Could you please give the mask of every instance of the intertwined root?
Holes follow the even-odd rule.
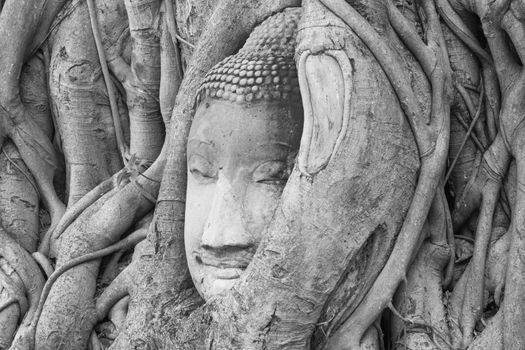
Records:
[[[357,11],[343,1],[333,0],[320,0],[323,4],[344,20],[370,49],[387,75],[404,107],[417,141],[422,162],[417,187],[404,223],[393,250],[387,263],[361,303],[329,341],[326,347],[337,349],[358,349],[364,334],[390,302],[399,285],[405,278],[412,259],[417,249],[429,209],[444,172],[445,161],[448,150],[449,126],[449,99],[448,95],[450,74],[447,59],[444,55],[443,38],[434,7],[429,3],[424,4],[424,10],[430,21],[430,27],[427,44],[423,43],[410,23],[404,18],[390,2],[387,6],[390,20],[398,34],[422,65],[432,87],[432,99],[430,115],[425,116],[417,104],[412,89],[400,70],[402,65],[396,62],[397,55]]]
[[[392,253],[385,267],[355,310],[348,311],[328,344],[329,349],[377,347],[377,337],[372,326],[385,308],[389,307],[399,320],[416,325],[419,321],[407,317],[402,300],[391,306],[391,301],[401,282],[407,277],[407,294],[413,293],[420,281],[412,275],[421,270],[435,278],[430,282],[438,291],[447,260],[447,245],[453,242],[445,200],[442,190],[449,135],[449,108],[452,82],[445,41],[437,14],[479,59],[482,89],[453,81],[464,102],[462,114],[471,116],[474,122],[469,126],[466,118],[461,120],[466,129],[458,154],[469,137],[484,157],[479,157],[469,182],[462,185],[464,195],[454,213],[454,228],[465,230],[465,222],[473,221],[473,213],[478,211],[472,259],[461,280],[455,284],[451,300],[458,303],[450,307],[451,336],[431,322],[421,322],[435,336],[424,338],[444,347],[468,347],[483,349],[503,346],[507,349],[525,349],[525,335],[522,331],[524,309],[525,265],[520,261],[525,251],[524,191],[525,165],[523,119],[525,115],[525,76],[523,65],[525,54],[524,1],[454,1],[455,9],[445,0],[421,2],[419,12],[424,21],[425,39],[421,39],[418,31],[390,1],[386,2],[388,20],[400,39],[421,65],[432,87],[431,111],[423,108],[396,52],[354,8],[342,0],[320,0],[347,24],[375,56],[395,91],[409,121],[419,149],[422,163],[415,195]],[[17,94],[19,68],[28,52],[32,52],[31,36],[38,42],[41,34],[35,34],[36,21],[48,25],[64,1],[38,1],[0,2],[12,16],[0,24],[0,42],[23,13],[28,19],[15,38],[22,49],[10,42],[0,43],[8,54],[0,56],[0,67],[15,65],[14,74],[0,69],[6,84],[0,88],[0,141],[11,137],[35,179],[35,185],[52,217],[51,228],[41,247],[41,253],[47,254],[61,236],[66,245],[56,250],[59,257],[58,269],[45,268],[50,277],[42,299],[43,276],[31,257],[0,229],[1,266],[8,264],[14,273],[3,273],[0,278],[13,297],[0,306],[0,317],[16,318],[26,314],[14,345],[16,349],[31,349],[38,317],[32,317],[36,305],[47,310],[39,330],[40,345],[48,341],[54,346],[69,335],[58,323],[69,324],[68,308],[61,315],[56,314],[64,300],[69,300],[68,307],[88,310],[94,318],[85,320],[80,338],[97,343],[91,324],[109,314],[114,323],[122,325],[129,292],[130,274],[144,271],[135,263],[114,281],[95,305],[93,294],[99,258],[108,252],[104,247],[117,240],[140,216],[153,207],[165,161],[168,165],[152,234],[158,259],[146,273],[156,278],[165,299],[174,292],[165,284],[185,282],[184,255],[181,249],[185,183],[184,150],[191,117],[194,91],[203,73],[212,65],[235,49],[238,42],[260,20],[285,5],[254,1],[251,8],[237,8],[234,0],[221,0],[210,28],[204,34],[177,100],[170,138],[163,147],[163,122],[169,121],[173,103],[165,102],[175,96],[182,74],[182,67],[169,65],[170,58],[177,53],[172,8],[163,28],[171,33],[158,42],[155,35],[138,36],[143,27],[153,24],[144,18],[136,18],[130,29],[137,45],[129,67],[123,57],[111,57],[109,66],[120,79],[127,94],[131,117],[132,138],[130,148],[139,157],[137,171],[122,172],[97,187],[66,212],[53,187],[53,177],[60,166],[49,136],[34,120]],[[505,297],[498,312],[481,336],[475,340],[474,331],[486,305],[485,290],[489,289],[498,304],[505,287]],[[502,186],[512,157],[517,161],[516,199],[512,212],[504,206],[508,200]],[[483,47],[472,30],[455,11],[461,7],[480,19],[489,48]],[[139,343],[142,335],[160,336],[154,330],[131,336],[138,327],[128,320],[115,347]],[[159,295],[145,284],[134,285],[131,301]],[[129,13],[138,14],[137,5],[151,6],[149,14],[157,14],[160,1],[139,2],[125,1]],[[498,211],[511,213],[512,224],[503,236],[506,226],[496,222]],[[499,239],[511,248],[497,259],[492,252]],[[347,70],[352,65],[337,52],[336,61]],[[119,147],[125,159],[131,158],[120,135]],[[477,103],[471,101],[467,89],[481,92]],[[159,80],[168,76],[177,79],[177,84],[160,84]],[[133,315],[147,315],[139,306],[131,304]],[[451,163],[449,173],[460,164],[459,153]],[[415,292],[414,296],[421,305],[432,304],[428,301]],[[162,119],[156,95],[164,98]],[[485,274],[505,276],[494,281],[483,278]],[[236,302],[225,298],[222,305],[226,310]],[[147,173],[142,172],[159,154],[159,159]],[[214,321],[226,323],[229,328],[231,320],[219,317]],[[443,249],[429,253],[429,243]],[[172,274],[175,269],[177,274],[163,281],[161,274]],[[168,44],[173,49],[160,52],[159,46]],[[39,255],[35,256],[43,266],[49,263]],[[123,210],[125,214],[118,223],[114,220]],[[75,282],[70,287],[62,273]],[[120,181],[124,172],[132,181]],[[50,290],[53,295],[50,302],[45,297]],[[427,234],[430,239],[419,249]],[[139,73],[138,66],[149,66]],[[58,315],[58,322],[48,320]],[[433,294],[436,303],[442,298]],[[145,59],[152,52],[153,60]]]
[[[36,49],[28,39],[41,40],[41,35],[47,35],[47,29],[64,3],[60,1],[46,2],[22,2],[10,1],[3,10],[0,31],[5,32],[12,29],[13,22],[19,25],[23,24],[22,30],[16,32],[17,38],[9,37],[10,41],[7,46],[15,44],[19,48],[1,56],[1,66],[10,65],[13,61],[14,68],[1,70],[7,83],[2,88],[0,99],[0,103],[4,108],[1,115],[3,136],[9,136],[18,148],[31,173],[35,176],[35,184],[51,217],[51,225],[41,245],[39,253],[35,253],[34,257],[42,266],[50,276],[45,290],[44,297],[40,298],[40,312],[50,288],[61,274],[84,262],[99,259],[109,252],[103,250],[96,253],[63,263],[76,254],[82,254],[82,250],[94,248],[107,245],[112,240],[111,235],[107,230],[116,230],[116,240],[135,221],[141,217],[143,213],[153,206],[160,184],[159,179],[163,164],[163,160],[146,175],[144,164],[131,164],[126,170],[115,175],[113,179],[105,182],[91,192],[68,211],[66,216],[61,220],[65,208],[58,198],[53,185],[53,178],[58,167],[55,149],[51,144],[48,135],[43,132],[49,129],[41,126],[38,119],[36,124],[27,114],[31,111],[24,104],[32,100],[26,96],[22,96],[24,103],[22,104],[18,95],[18,84],[17,67],[21,66],[24,61],[22,55],[27,54],[26,50]],[[26,314],[25,322],[19,328],[17,338],[13,344],[13,348],[28,349],[34,346],[34,336],[39,317],[34,315],[34,294],[41,291],[33,289],[25,292],[30,296],[31,303],[27,314],[24,305],[24,299],[17,300],[22,312]],[[92,241],[84,241],[88,247],[84,247],[73,239],[73,243],[64,249],[59,250],[57,241],[62,232],[81,231],[94,226],[88,223],[84,225],[80,222],[90,217],[103,227],[100,231],[100,236]],[[66,90],[73,96],[78,97],[75,101],[81,101],[80,95],[84,96],[86,87],[81,84],[90,83],[89,78],[93,72],[84,71],[87,65],[77,65],[67,70],[68,85]],[[113,222],[117,224],[110,227],[103,224],[104,220],[101,216],[97,214],[97,209],[101,209],[104,213],[108,213],[103,204],[110,201],[115,194],[117,198],[114,203],[108,205],[121,214],[120,210],[128,211],[130,215],[123,221],[119,220],[119,215],[109,216],[107,222]],[[51,245],[54,254],[59,254],[59,268],[53,274],[53,268],[47,259]],[[69,99],[66,105],[72,108],[68,111],[86,113],[81,107],[96,101],[83,101],[87,103],[74,105],[73,100]],[[63,144],[66,153],[72,150],[69,146],[76,142],[82,144],[82,138],[76,139],[75,135],[61,135],[67,138],[68,144]],[[74,1],[68,10],[66,17],[72,13],[76,14],[83,11],[75,11],[78,6]],[[89,124],[79,118],[80,122],[87,133],[93,134]],[[162,136],[150,135],[153,141],[162,144]],[[40,273],[39,269],[32,258],[27,258],[36,271]],[[44,82],[42,92],[45,96],[45,102],[47,107],[47,88]],[[68,57],[67,53],[72,53],[62,47],[61,57]],[[99,169],[102,176],[107,176],[102,165]],[[46,332],[46,325],[42,324],[38,330]],[[77,194],[76,188],[70,200],[70,205]],[[138,140],[133,144],[137,145],[148,140]],[[146,91],[150,99],[156,99],[150,92]],[[89,174],[85,175],[85,183],[90,181]],[[64,294],[72,295],[73,290],[66,290]],[[64,322],[68,323],[70,315],[65,315]],[[33,36],[37,28],[43,32]],[[163,127],[159,112],[155,117],[161,121],[161,127]],[[2,236],[2,246],[9,247],[4,241]],[[128,207],[122,207],[121,203],[129,203]],[[64,257],[64,251],[69,252],[70,256]],[[158,76],[151,84],[158,83]],[[24,20],[20,21],[21,15],[26,16]],[[77,178],[73,175],[75,187]],[[83,160],[79,160],[75,165],[79,165]],[[71,228],[74,221],[78,225]],[[77,48],[67,47],[73,51]],[[44,110],[49,113],[49,107]],[[94,97],[89,94],[88,99]],[[89,146],[95,142],[88,142]],[[119,198],[119,191],[123,197]],[[35,283],[40,279],[34,279]],[[150,57],[159,56],[154,54]],[[38,117],[33,114],[32,118]],[[81,297],[78,302],[82,303]],[[159,2],[155,1],[157,7]]]

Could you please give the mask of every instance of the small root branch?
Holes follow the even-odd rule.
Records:
[[[32,255],[35,260],[40,266],[45,273],[48,278],[51,276],[54,270],[51,263],[46,256],[38,252],[36,252],[32,254]]]
[[[122,159],[125,164],[128,158],[129,160],[129,151],[124,141],[124,135],[119,114],[115,88],[111,79],[108,67],[106,56],[102,42],[96,10],[96,6],[93,0],[87,0],[92,31],[93,33],[101,67],[110,103],[111,112],[115,128],[118,148],[121,154]]]

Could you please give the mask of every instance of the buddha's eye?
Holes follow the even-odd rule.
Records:
[[[194,179],[203,184],[212,183],[216,181],[217,177],[217,172],[213,164],[203,157],[199,155],[192,155],[188,161],[188,168]]]
[[[289,168],[286,162],[282,161],[267,161],[256,168],[253,174],[253,178],[255,182],[264,184],[273,185],[284,185],[288,179],[290,172]]]

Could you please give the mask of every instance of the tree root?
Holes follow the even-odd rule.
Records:
[[[165,128],[158,100],[161,75],[161,61],[159,24],[161,0],[138,1],[134,0],[124,0],[129,20],[129,27],[133,48],[130,65],[121,59],[121,74],[116,74],[126,91],[126,99],[128,107],[130,124],[130,151],[136,158],[149,162],[153,162],[161,152],[165,134]]]
[[[108,319],[112,322],[116,329],[119,334],[122,329],[124,329],[125,325],[128,307],[129,305],[130,297],[129,295],[124,297],[115,303],[108,313]]]
[[[503,300],[503,293],[505,282],[505,277],[507,269],[510,244],[510,231],[503,228],[498,229],[507,231],[494,242],[491,242],[487,257],[487,264],[485,274],[486,278],[485,285],[485,289],[492,293],[493,293],[495,305],[500,306]],[[496,236],[498,232],[493,232],[492,237]]]
[[[165,126],[169,125],[169,123],[178,91],[184,75],[180,48],[178,44],[179,37],[177,33],[177,29],[175,19],[175,10],[172,2],[164,0],[165,12],[162,23],[162,28],[160,40],[161,50],[160,49],[161,68],[161,72],[159,92],[159,101],[162,115]]]
[[[476,110],[471,123],[466,133],[465,137],[464,137],[455,157],[450,165],[444,180],[443,183],[447,183],[452,172],[469,137],[476,126],[479,118],[481,114],[483,97],[484,93],[484,86],[482,83],[482,89],[480,95],[480,99],[478,107]],[[485,148],[482,144],[483,149]]]
[[[107,61],[102,42],[94,0],[87,0],[90,22],[99,58],[99,60],[108,94],[110,105],[112,118],[114,123],[117,141],[117,145],[124,163],[126,163],[129,158],[129,151],[124,141],[123,129],[122,127],[116,100],[115,88],[110,77]]]
[[[455,87],[459,94],[462,98],[464,102],[466,109],[470,115],[473,122],[475,118],[477,123],[474,123],[474,132],[482,143],[483,149],[484,151],[487,147],[488,141],[486,135],[485,129],[486,121],[486,113],[481,114],[483,104],[482,102],[485,98],[485,83],[484,85],[482,74],[480,74],[480,81],[481,89],[478,93],[478,107],[476,108],[472,99],[470,95],[462,84],[456,83]],[[479,115],[476,119],[476,117],[479,113]]]
[[[523,191],[525,164],[523,155],[525,147],[523,140],[525,135],[523,126],[525,111],[525,70],[521,65],[525,57],[525,47],[523,47],[525,22],[515,17],[515,13],[506,6],[507,2],[501,3],[497,2],[481,9],[485,13],[477,13],[482,19],[483,27],[492,51],[495,56],[496,71],[502,87],[503,101],[500,119],[500,129],[505,147],[509,149],[516,160],[517,172],[517,189],[515,207],[513,211],[510,229],[511,237],[508,266],[505,285],[505,299],[503,303],[503,337],[505,349],[520,349],[525,347],[525,334],[522,329],[525,311],[523,304],[524,300],[522,291],[525,287],[525,265],[522,260],[525,248],[524,240],[525,224],[522,213],[525,203]],[[511,40],[502,42],[497,40],[506,36]],[[510,43],[514,45],[517,55],[513,54]]]
[[[364,335],[363,338],[361,345],[359,350],[382,350],[383,348],[382,343],[381,345],[380,329],[377,329],[375,326],[371,326]],[[332,349],[335,350],[337,349]]]
[[[77,256],[96,251],[107,245],[112,244],[125,231],[152,208],[153,204],[143,193],[147,191],[154,197],[158,188],[159,184],[155,182],[150,182],[146,178],[140,177],[120,189],[105,195],[85,211],[66,232],[61,245],[61,249],[57,263],[57,269],[53,275],[58,277],[52,287],[48,284],[45,291],[50,296],[41,298],[40,312],[42,316],[38,322],[36,342],[38,346],[49,347],[64,346],[77,347],[86,342],[96,317],[94,311],[94,296],[96,284],[96,277],[100,261],[97,255],[93,257],[88,255],[89,262],[70,268],[67,272],[61,270],[61,264],[67,264]],[[67,321],[62,323],[61,318],[71,317],[71,312],[77,312],[87,316],[73,328]],[[102,255],[112,253],[121,249],[126,245],[114,247],[112,251],[103,251]],[[142,190],[138,191],[137,186],[141,186]],[[132,182],[139,183],[133,187]],[[77,336],[71,337],[73,331]],[[36,327],[36,320],[32,325]],[[57,276],[64,272],[63,276]]]
[[[0,57],[0,77],[3,82],[2,88],[0,88],[0,119],[2,119],[3,134],[9,136],[17,147],[25,163],[34,177],[44,202],[50,213],[52,220],[52,226],[55,226],[66,208],[57,196],[53,186],[53,174],[59,166],[55,151],[46,134],[35,124],[30,115],[30,109],[22,103],[20,93],[20,75],[22,67],[29,57],[32,42],[40,36],[39,30],[45,34],[55,16],[67,0],[60,0],[49,2],[45,0],[29,1],[20,1],[13,0],[7,1],[2,11],[3,20],[0,26],[0,44],[7,53]],[[16,31],[11,30],[18,27]]]
[[[468,28],[454,10],[449,3],[448,0],[436,0],[436,5],[439,13],[450,29],[482,60],[492,65],[493,63],[491,55],[483,49],[476,36]]]
[[[448,105],[445,80],[448,73],[443,62],[444,57],[438,46],[442,39],[442,32],[434,27],[427,46],[419,42],[419,38],[414,35],[415,30],[410,30],[396,13],[397,8],[389,1],[387,6],[390,18],[399,19],[398,25],[392,24],[398,33],[421,63],[432,85],[432,108],[430,121],[439,133],[431,137],[432,132],[416,109],[406,116],[412,121],[412,126],[422,160],[417,187],[404,223],[393,250],[384,268],[361,303],[339,330],[328,342],[327,349],[347,343],[346,348],[357,349],[365,332],[391,300],[400,282],[404,279],[413,256],[427,215],[445,166],[445,162],[448,151],[449,124]],[[403,78],[393,79],[391,72],[393,68],[387,66],[385,57],[394,57],[381,38],[370,38],[371,33],[375,33],[374,29],[350,6],[340,0],[322,0],[321,2],[344,20],[365,43],[370,49],[393,84],[399,97],[400,84],[395,82]],[[428,3],[425,11],[435,23],[437,17]],[[402,105],[406,105],[406,99],[400,98]]]
[[[122,169],[110,178],[103,181],[89,192],[73,205],[67,209],[63,216],[57,225],[53,230],[48,230],[41,243],[38,251],[45,256],[56,256],[50,251],[51,245],[52,247],[51,241],[58,241],[63,232],[78,218],[78,216],[99,199],[117,187],[118,185],[116,181],[126,169]]]
[[[15,334],[18,324],[18,320],[21,316],[17,305],[13,304],[10,307],[0,312],[0,323],[2,326],[0,330],[0,349],[4,350],[9,348]]]
[[[25,289],[25,293],[28,297],[29,307],[26,316],[27,318],[31,318],[36,311],[38,302],[44,285],[44,278],[38,266],[34,261],[29,253],[26,251],[17,243],[2,229],[0,229],[0,254],[10,265],[17,273],[20,277],[24,284]]]
[[[460,322],[463,334],[463,346],[467,346],[472,342],[473,332],[476,323],[482,315],[483,309],[484,279],[485,280],[484,274],[486,263],[486,256],[491,235],[492,229],[492,221],[500,187],[500,182],[495,182],[487,185],[484,189],[480,215],[477,228],[474,252],[472,260],[472,268],[468,270],[468,279]]]
[[[119,263],[125,251],[118,251],[111,256],[108,260],[104,267],[103,271],[100,276],[100,283],[103,285],[109,285],[114,278],[119,274]]]
[[[423,348],[424,340],[428,341],[429,346],[423,349],[433,349],[452,348],[446,318],[446,314],[442,299],[443,278],[442,273],[449,259],[450,249],[442,242],[437,244],[426,241],[421,247],[407,275],[407,282],[397,290],[394,300],[397,310],[391,303],[389,307],[394,314],[405,323],[401,326],[393,319],[394,339],[402,338],[405,344],[412,348]],[[405,324],[409,324],[421,328],[421,331],[412,331],[408,334],[404,330]],[[431,230],[433,225],[429,224]],[[430,336],[428,330],[432,331]]]
[[[131,264],[123,270],[112,282],[109,286],[105,288],[103,292],[98,298],[96,304],[96,309],[97,317],[99,322],[103,320],[107,315],[109,311],[118,301],[124,297],[129,294],[129,290],[130,280],[132,277],[132,272],[130,272],[134,266],[132,262]]]
[[[34,259],[40,266],[45,273],[48,278],[53,274],[54,269],[51,263],[46,256],[38,252],[36,252],[31,255]]]
[[[506,349],[503,344],[503,334],[502,330],[503,324],[503,313],[501,309],[489,320],[487,325],[480,335],[472,342],[468,348],[468,350],[502,350]]]
[[[29,307],[26,296],[23,283],[18,275],[7,262],[4,258],[0,258],[0,300],[4,301],[8,299],[14,300],[19,305],[13,305],[2,312],[0,312],[0,333],[0,349],[8,349],[12,342],[19,324],[22,320]]]
[[[18,304],[20,313],[20,320],[26,314],[29,309],[28,301],[25,295],[25,291],[19,286],[4,272],[2,268],[0,268],[0,283],[4,289]]]
[[[438,343],[434,336],[436,336],[444,343],[447,348],[453,349],[452,344],[448,340],[448,335],[430,324],[416,321],[410,318],[405,317],[396,309],[392,303],[389,303],[388,308],[394,316],[398,318],[404,323],[404,328],[407,325],[414,327],[420,328],[420,330],[412,330],[412,334],[420,335],[422,333],[427,336],[432,335],[434,339],[426,338],[426,337],[421,340],[417,340],[411,339],[409,342],[415,345],[414,349],[423,349],[423,344],[426,344],[425,349],[444,349],[443,345],[439,348],[435,347]],[[403,345],[405,349],[407,348],[412,349],[413,347],[409,345],[406,339],[404,339],[403,343],[397,342]],[[404,337],[408,337],[407,333],[405,328],[404,333]]]
[[[505,349],[520,349],[525,347],[525,334],[523,334],[524,314],[525,311],[523,290],[525,289],[525,264],[523,260],[525,253],[525,222],[522,216],[523,210],[525,206],[524,189],[525,179],[523,172],[525,172],[525,162],[523,158],[523,153],[525,149],[525,143],[521,141],[517,141],[519,151],[517,153],[517,168],[518,176],[516,206],[513,212],[512,222],[510,230],[511,236],[508,265],[505,286],[505,299],[503,303],[503,336]],[[520,139],[523,140],[525,133],[519,132]]]
[[[30,184],[33,183],[32,176],[28,172],[15,147],[9,140],[2,146],[2,152],[5,157],[0,156],[0,225],[7,229],[8,234],[26,250],[32,253],[36,248],[39,237],[39,223],[38,217],[39,205],[38,190],[33,191]]]
[[[24,319],[15,336],[11,349],[26,349],[27,342],[35,333],[29,328],[31,319],[37,312],[38,308],[38,304],[44,284],[44,278],[38,266],[34,261],[29,253],[16,242],[2,229],[0,229],[0,255],[7,261],[20,277],[25,287],[25,293],[28,297],[29,307]],[[29,346],[27,349],[32,350]]]
[[[435,146],[432,141],[433,137],[431,137],[425,121],[421,117],[422,111],[418,105],[417,100],[403,71],[401,62],[397,55],[384,41],[384,40],[366,20],[356,11],[350,6],[341,1],[335,0],[322,0],[321,2],[344,21],[359,37],[367,46],[378,61],[391,83],[399,99],[414,133],[420,152],[421,157],[431,152]],[[431,57],[426,59],[432,61]],[[427,64],[433,65],[431,61]]]
[[[15,305],[18,303],[18,299],[16,298],[11,298],[0,304],[0,313],[1,313],[8,308],[13,305]]]
[[[102,345],[101,345],[99,340],[95,331],[93,331],[90,336],[90,342],[91,350],[103,350]]]
[[[103,249],[75,258],[69,261],[57,268],[46,282],[43,289],[35,314],[31,319],[31,330],[34,332],[38,323],[43,310],[44,305],[52,287],[55,282],[62,274],[76,266],[95,260],[101,259],[103,257],[136,244],[146,238],[146,230],[137,230],[120,241]]]

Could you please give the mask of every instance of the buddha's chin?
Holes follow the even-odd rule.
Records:
[[[230,290],[236,282],[237,282],[238,278],[235,278],[231,279],[214,279],[211,284],[209,292],[211,295],[215,296],[226,293],[226,292]]]

